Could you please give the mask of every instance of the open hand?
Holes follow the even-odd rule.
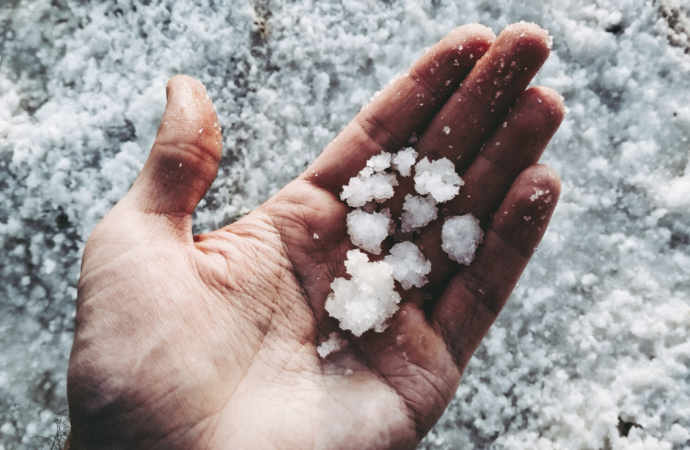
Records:
[[[68,378],[72,449],[413,449],[442,414],[455,392],[465,366],[506,301],[545,230],[559,194],[560,180],[550,168],[535,164],[565,114],[559,95],[547,88],[525,88],[549,54],[549,36],[535,25],[515,24],[496,38],[489,29],[475,24],[460,27],[428,51],[413,67],[367,105],[303,174],[242,220],[210,233],[192,237],[191,214],[215,178],[221,154],[221,133],[212,104],[202,85],[188,77],[178,75],[168,84],[168,105],[149,159],[130,191],[99,224],[86,245],[79,288],[75,337]],[[339,331],[349,345],[322,360],[315,350],[339,324],[323,310],[334,277],[344,275],[345,252],[353,248],[346,231],[345,216],[352,210],[338,198],[341,190],[373,154],[403,149],[414,132],[420,136],[414,147],[422,157],[451,159],[466,183],[456,198],[439,206],[439,217],[413,239],[433,266],[428,285],[401,292],[402,303],[383,333],[367,332],[360,337]],[[439,244],[443,217],[471,213],[480,220],[486,234],[471,265],[462,267],[449,260]],[[413,192],[412,178],[401,178],[395,196],[385,204],[398,219],[405,194]]]

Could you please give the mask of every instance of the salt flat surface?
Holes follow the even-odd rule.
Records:
[[[477,20],[498,31],[507,24],[522,19],[539,23],[554,36],[553,53],[536,81],[561,91],[571,111],[544,157],[563,177],[563,193],[551,227],[504,312],[470,364],[453,403],[421,447],[425,449],[689,449],[690,418],[690,167],[690,56],[686,55],[689,0],[550,0],[523,2],[502,0],[292,1],[249,0],[120,2],[94,1],[83,5],[65,0],[8,0],[0,8],[0,240],[3,250],[0,269],[0,450],[41,448],[55,430],[54,417],[66,409],[64,386],[81,248],[91,229],[133,181],[146,156],[165,105],[165,81],[175,73],[185,72],[202,80],[217,106],[226,148],[218,178],[196,216],[198,232],[225,224],[253,209],[300,172],[374,94],[455,26]]]

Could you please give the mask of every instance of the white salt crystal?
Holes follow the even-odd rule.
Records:
[[[479,222],[471,213],[466,215],[447,218],[442,229],[442,248],[449,256],[453,260],[461,264],[469,265],[474,258],[476,249],[483,239],[483,232],[479,226]]]
[[[313,239],[319,239],[319,235],[316,233],[313,234]]]
[[[412,166],[415,164],[418,153],[413,148],[409,147],[400,151],[394,156],[392,160],[392,164],[393,168],[399,172],[401,176],[405,177],[410,176]]]
[[[391,165],[392,154],[387,152],[383,152],[379,154],[371,157],[367,162],[367,167],[372,168],[374,172],[379,172],[384,170],[390,167]]]
[[[407,194],[405,198],[405,202],[403,206],[402,223],[401,227],[402,231],[406,232],[426,226],[431,221],[436,219],[438,209],[434,200],[431,196],[424,197]]]
[[[444,126],[443,131],[445,134],[449,134],[451,130],[449,126]]]
[[[445,157],[435,161],[431,162],[425,157],[415,165],[415,188],[419,194],[425,195],[430,194],[439,203],[450,200],[458,194],[460,187],[465,183],[455,171],[455,165]]]
[[[54,270],[56,266],[56,262],[50,259],[46,259],[44,262],[44,269],[46,273],[47,274],[51,274]]]
[[[343,191],[340,198],[352,207],[359,207],[373,200],[381,202],[389,198],[393,197],[394,193],[393,187],[399,185],[395,175],[382,172],[374,173],[372,167],[366,167],[355,177],[351,178],[349,184],[343,187]]]
[[[381,242],[394,231],[394,224],[388,209],[378,212],[368,213],[359,209],[349,212],[346,220],[349,235],[353,244],[369,252],[377,255],[381,253]]]
[[[356,249],[348,252],[345,266],[347,273],[351,276],[350,280],[339,277],[335,278],[331,285],[333,291],[326,300],[325,309],[333,317],[339,320],[341,329],[352,331],[354,335],[359,336],[370,328],[381,333],[385,328],[384,322],[397,311],[401,296],[394,290],[393,268],[386,261],[370,262],[365,254]]]
[[[366,178],[370,177],[374,174],[374,170],[372,167],[368,166],[367,166],[359,172],[358,176],[360,176]]]
[[[421,287],[428,282],[426,275],[431,271],[431,263],[425,259],[418,247],[413,242],[400,242],[391,248],[390,255],[386,256],[384,260],[386,263],[390,264],[393,270],[393,276],[395,280],[399,281],[403,289],[409,289],[413,286],[417,287]]]
[[[317,348],[318,353],[321,358],[325,358],[330,354],[339,350],[347,345],[347,341],[343,340],[336,332],[332,332],[327,340],[321,343]]]

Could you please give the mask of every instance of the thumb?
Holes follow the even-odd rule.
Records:
[[[213,104],[202,84],[189,76],[177,75],[167,83],[167,105],[151,152],[141,172],[126,197],[126,202],[145,213],[165,216],[180,227],[191,229],[191,216],[195,208],[215,179],[222,154],[222,136]]]

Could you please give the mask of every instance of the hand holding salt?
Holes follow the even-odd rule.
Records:
[[[167,108],[150,156],[131,189],[94,230],[84,253],[68,382],[72,448],[306,448],[414,449],[452,398],[467,363],[501,309],[544,232],[561,188],[556,173],[535,163],[565,114],[560,96],[550,89],[537,87],[525,90],[549,53],[550,37],[536,25],[521,23],[507,27],[498,37],[480,25],[461,26],[425,53],[418,62],[371,101],[301,176],[242,220],[193,238],[192,214],[216,176],[222,153],[220,132],[210,97],[198,82],[180,75],[169,82]]]

